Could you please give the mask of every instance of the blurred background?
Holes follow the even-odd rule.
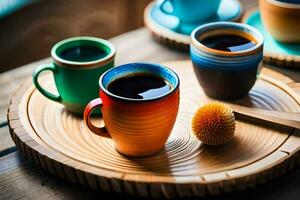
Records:
[[[50,50],[54,43],[65,38],[82,35],[86,35],[100,37],[106,39],[137,28],[143,26],[143,11],[145,7],[151,0],[0,0],[0,72],[46,57],[50,56]]]
[[[0,73],[7,70],[50,56],[50,49],[56,42],[69,37],[84,35],[100,37],[106,39],[129,31],[143,26],[143,12],[145,7],[151,0],[0,0]],[[246,9],[257,5],[257,0],[240,0],[241,3],[247,2],[247,7],[243,7]]]

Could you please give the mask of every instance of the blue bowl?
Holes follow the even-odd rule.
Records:
[[[209,97],[227,100],[237,99],[246,96],[255,83],[263,57],[263,36],[259,31],[249,25],[231,22],[217,22],[211,23],[199,27],[192,32],[191,37],[192,41],[190,47],[190,56],[193,63],[194,71],[200,84],[204,91]],[[243,36],[256,44],[254,46],[244,50],[232,52],[219,50],[210,48],[201,43],[203,39],[213,35],[223,35],[227,34]]]

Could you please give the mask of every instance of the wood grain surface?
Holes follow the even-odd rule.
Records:
[[[3,144],[8,146],[3,152],[0,157],[0,199],[38,199],[42,198],[53,199],[97,199],[101,198],[112,199],[138,199],[131,196],[100,192],[82,186],[77,184],[71,184],[63,179],[54,176],[41,168],[27,158],[22,156],[19,152],[15,152],[14,146],[3,141]],[[149,32],[145,28],[129,32],[114,38],[110,41],[117,47],[118,53],[116,59],[117,64],[139,61],[156,62],[161,62],[170,60],[187,59],[188,55],[163,46],[153,40]],[[238,192],[224,194],[219,196],[201,199],[231,199],[244,199],[275,200],[277,199],[298,200],[300,195],[300,171],[298,167],[297,169],[268,183],[260,181],[260,186],[251,188],[246,191],[242,190]],[[19,86],[20,83],[31,76],[31,72],[37,65],[48,63],[50,59],[46,59],[23,66],[5,73],[0,74],[1,89],[0,90],[0,119],[1,117],[0,125],[7,124],[6,119],[6,113],[11,96]],[[273,67],[264,65],[270,68],[284,74],[294,80],[293,82],[286,82],[300,95],[300,71]],[[244,7],[249,8],[257,6],[257,0],[242,0]],[[9,132],[3,131],[3,135],[9,135]],[[244,187],[240,182],[240,190]],[[4,76],[6,81],[2,82]],[[4,90],[7,86],[10,88]]]
[[[6,200],[9,199],[66,199],[99,199],[122,200],[128,199],[133,200],[146,199],[144,198],[139,198],[127,195],[118,195],[118,194],[102,192],[98,190],[93,190],[78,184],[74,184],[61,178],[57,178],[26,158],[18,152],[14,152],[0,158],[0,178],[1,182],[0,199]],[[297,200],[299,196],[300,184],[300,179],[294,177],[300,177],[300,170],[299,170],[281,177],[280,179],[276,179],[259,187],[252,188],[248,189],[248,192],[242,191],[232,193],[228,193],[221,196],[217,196],[208,198],[200,198],[206,200],[237,200],[242,198],[248,200],[256,199],[257,200],[272,200],[276,199],[285,200]]]
[[[84,123],[81,117],[73,116],[64,110],[62,106],[46,99],[32,85],[30,81],[19,90],[12,99],[8,114],[10,131],[15,142],[24,155],[34,160],[45,169],[56,175],[64,178],[72,182],[77,182],[96,189],[107,191],[130,194],[136,196],[151,197],[155,194],[159,194],[165,198],[203,196],[232,191],[239,189],[238,182],[242,181],[245,188],[256,184],[261,180],[269,180],[285,172],[284,166],[294,167],[300,146],[300,137],[299,132],[293,128],[288,128],[250,124],[246,121],[238,121],[234,140],[226,145],[216,149],[207,147],[197,140],[190,131],[191,118],[198,107],[212,100],[205,96],[196,79],[190,61],[177,61],[164,64],[172,69],[179,75],[181,82],[181,101],[179,114],[174,128],[164,150],[153,156],[138,159],[123,156],[117,152],[111,139],[99,137],[90,132]],[[300,112],[299,97],[291,95],[282,90],[283,82],[278,85],[259,79],[247,98],[232,102],[233,103],[249,107],[290,112]],[[269,70],[278,83],[281,80],[292,83],[287,77],[264,68],[261,73],[267,77]],[[50,90],[55,88],[47,75],[41,82]],[[117,184],[108,188],[104,186],[111,183],[113,179]],[[155,187],[151,191],[146,188]],[[177,194],[172,193],[177,188]],[[118,187],[122,185],[123,189]]]
[[[149,32],[145,29],[139,29],[112,39],[113,44],[115,44],[118,50],[118,53],[116,58],[117,64],[132,62],[136,61],[159,62],[177,59],[184,59],[188,58],[188,55],[165,47],[153,41]],[[34,168],[30,171],[33,175],[25,176],[20,176],[12,170],[17,168],[26,174],[29,173],[23,170],[30,162],[24,162],[18,155],[13,153],[8,156],[3,158],[0,166],[7,166],[3,163],[11,163],[10,167],[0,170],[0,179],[4,181],[12,180],[11,181],[10,187],[1,187],[1,192],[10,194],[10,197],[14,197],[14,193],[17,191],[23,193],[23,199],[27,199],[39,192],[39,189],[45,187],[38,180],[45,175],[53,184],[54,190],[58,192],[57,196],[51,197],[54,199],[60,199],[64,197],[67,199],[74,199],[67,196],[72,194],[61,195],[59,187],[65,185],[60,183],[62,180],[49,175],[38,167]],[[246,199],[297,199],[300,194],[296,192],[300,190],[299,186],[300,174],[298,169],[292,173],[266,185],[252,189],[247,192],[237,192],[227,195],[223,195],[218,198],[227,199],[237,199],[241,196]],[[1,107],[2,113],[1,111],[0,117],[5,120],[6,111],[11,96],[19,85],[13,82],[19,82],[31,76],[32,70],[38,65],[42,63],[48,63],[50,59],[46,59],[19,68],[0,75],[0,82],[2,77],[6,77],[6,83],[0,85],[4,87],[8,84],[11,89],[6,89],[1,99],[5,103]],[[294,81],[290,82],[288,77],[286,83],[295,89],[300,95],[300,73],[294,70],[283,69],[272,67],[272,69],[280,72],[293,79]],[[90,199],[93,194],[96,198],[105,194],[93,193],[93,190],[83,189],[81,190],[77,189],[73,192],[69,193],[78,194],[76,191],[82,191],[82,196],[76,195],[80,199]],[[34,184],[34,190],[30,191],[22,188],[22,181],[30,180],[35,179]],[[128,44],[138,46],[139,48],[132,49]],[[122,194],[121,198],[128,199],[133,199]],[[140,43],[145,44],[142,48]],[[115,196],[110,193],[110,197]],[[13,78],[18,76],[18,79]]]
[[[9,130],[7,126],[3,126],[5,127],[0,128],[0,152],[4,151],[11,148],[15,146],[9,134],[6,134],[10,131]],[[3,155],[5,154],[3,153],[2,153]],[[8,152],[9,154],[9,151]]]

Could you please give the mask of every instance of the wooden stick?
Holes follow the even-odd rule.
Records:
[[[277,125],[293,128],[300,129],[300,113],[285,112],[277,111],[272,111],[254,108],[251,108],[234,104],[229,103],[232,108],[233,108],[235,114],[235,118],[248,121],[252,121],[254,123],[268,124]],[[284,83],[264,74],[260,74],[260,79],[261,79],[272,84],[276,86],[284,91],[296,101],[299,106],[300,106],[300,98],[298,94],[288,86]]]
[[[253,108],[249,108],[244,106],[235,105],[231,104],[230,106],[233,108],[235,116],[238,119],[249,121],[252,121],[256,123],[267,124],[265,123],[275,124],[287,127],[293,128],[300,129],[300,113],[283,112],[279,111],[272,111],[260,109]]]

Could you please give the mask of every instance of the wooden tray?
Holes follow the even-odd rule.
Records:
[[[96,136],[87,129],[81,117],[75,116],[65,111],[62,106],[43,97],[29,81],[20,88],[12,98],[8,113],[9,126],[13,140],[24,155],[32,159],[43,168],[60,177],[97,189],[146,197],[163,197],[167,198],[212,195],[255,186],[282,174],[300,162],[298,151],[300,146],[300,130],[272,126],[270,127],[238,121],[234,139],[226,145],[216,148],[207,147],[195,139],[190,130],[190,122],[193,114],[199,106],[211,100],[205,96],[196,79],[190,61],[174,61],[176,62],[163,63],[177,72],[181,80],[181,94],[180,111],[173,131],[163,151],[153,156],[142,158],[131,158],[120,155],[115,149],[111,139]],[[268,69],[262,69],[262,75],[276,79],[275,83],[259,80],[251,91],[249,96],[233,103],[245,105],[252,107],[292,112],[300,112],[300,107],[296,101],[297,95],[292,96],[285,92],[292,89],[287,85],[294,84],[292,80],[283,75]],[[45,76],[41,81],[46,88],[54,89],[51,76]]]

